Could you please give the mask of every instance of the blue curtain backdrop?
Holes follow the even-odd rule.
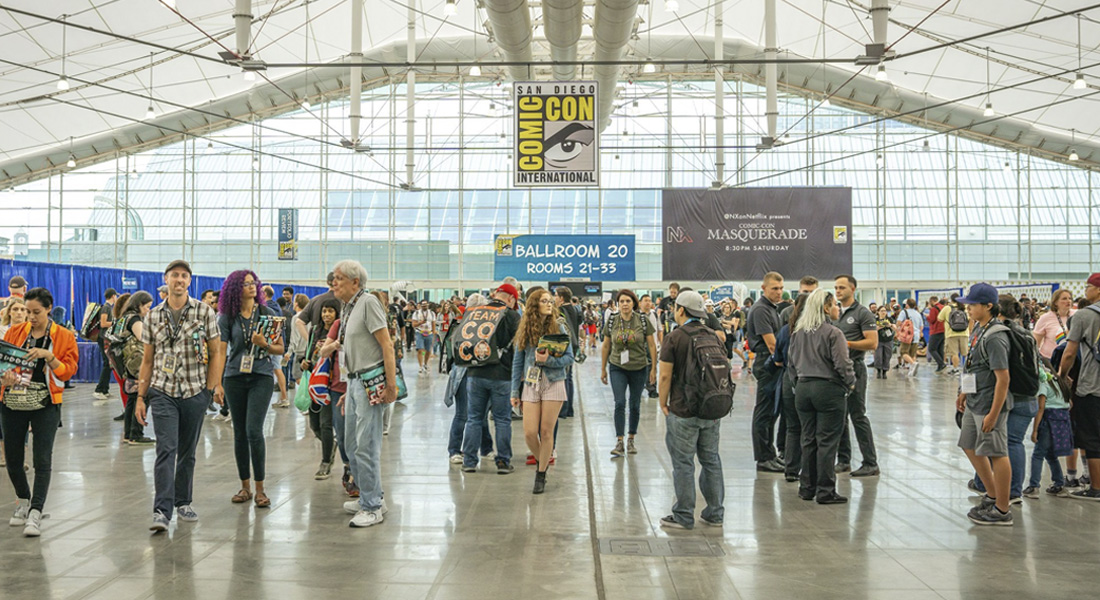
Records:
[[[5,286],[11,277],[18,275],[25,277],[29,288],[44,287],[53,295],[56,305],[65,308],[67,316],[79,330],[82,323],[84,309],[89,302],[102,303],[105,290],[112,287],[121,294],[141,290],[149,292],[157,300],[157,288],[164,283],[163,273],[63,264],[55,264],[12,260],[0,262],[0,282]],[[189,294],[196,298],[206,289],[220,290],[224,278],[199,275],[193,275]],[[312,297],[327,291],[328,287],[293,285],[296,292]],[[136,279],[137,289],[124,291],[122,277]],[[284,284],[263,281],[272,286],[278,297]]]

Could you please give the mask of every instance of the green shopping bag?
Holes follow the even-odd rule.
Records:
[[[311,373],[307,370],[302,376],[296,387],[294,401],[295,406],[300,412],[304,412],[309,409],[311,401],[309,393],[309,381]]]

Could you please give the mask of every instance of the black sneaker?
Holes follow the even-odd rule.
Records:
[[[849,472],[851,468],[849,463],[837,463],[835,470],[836,473],[840,473]]]
[[[1079,482],[1080,486],[1085,487],[1091,487],[1091,483],[1090,476],[1087,474],[1080,476]]]
[[[477,471],[477,467],[476,465],[472,466],[468,466],[464,464],[461,469],[462,472],[467,473],[473,473]]]
[[[124,420],[125,416],[125,414],[123,413],[113,418],[113,421],[120,422]]]
[[[824,505],[841,504],[848,502],[848,498],[840,495],[834,491],[827,495],[818,497],[816,499],[816,503]]]
[[[660,526],[665,528],[674,529],[689,530],[691,528],[684,525],[675,520],[674,516],[670,514],[660,519]]]
[[[496,464],[497,474],[510,474],[514,472],[514,466],[507,462],[503,460],[497,460],[495,464]]]
[[[1064,486],[1060,486],[1055,484],[1053,484],[1045,490],[1046,493],[1052,495],[1056,497],[1065,498],[1069,496],[1069,493]]]
[[[1084,500],[1100,501],[1100,489],[1090,488],[1077,491],[1070,493],[1069,497],[1072,498]]]
[[[980,510],[975,513],[968,514],[968,519],[977,525],[986,526],[1009,526],[1013,525],[1013,517],[1012,512],[1002,513],[994,505],[984,510]]]
[[[1064,487],[1069,488],[1075,488],[1080,487],[1080,480],[1077,478],[1067,478]]]
[[[1022,490],[1022,496],[1031,499],[1039,499],[1039,488],[1035,486],[1028,486]]]

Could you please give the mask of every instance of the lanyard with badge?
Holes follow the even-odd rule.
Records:
[[[620,341],[623,345],[623,349],[620,354],[620,365],[626,365],[630,359],[630,355],[629,344],[634,341],[634,334],[633,323],[637,313],[632,313],[631,322],[631,329],[628,333],[626,329],[626,324],[620,312],[619,319],[619,337]]]
[[[1054,314],[1060,326],[1061,331],[1055,337],[1055,345],[1059,344],[1066,339],[1068,333],[1067,328],[1065,324],[1057,313]]]
[[[990,323],[983,327],[980,327],[977,333],[975,334],[970,346],[966,361],[967,372],[971,368],[976,349],[992,323]],[[965,394],[970,394],[977,393],[976,384],[976,376],[972,373],[964,372],[960,374],[960,391]]]
[[[341,312],[340,325],[338,336],[338,340],[341,348],[340,352],[343,359],[341,367],[339,371],[339,382],[347,382],[347,369],[348,365],[346,352],[343,348],[347,331],[349,321],[349,317],[356,304],[365,292],[365,290],[360,290],[344,307]],[[365,381],[360,383],[364,383],[364,388],[367,388]]]
[[[245,352],[241,358],[239,372],[243,374],[250,374],[253,370],[255,358],[253,354],[254,346],[251,340],[251,335],[255,327],[255,322],[259,307],[254,305],[253,310],[247,322],[247,328],[245,327],[240,316],[237,316],[238,325],[242,327],[242,336],[244,339]]]
[[[162,367],[162,371],[169,375],[174,375],[179,368],[181,360],[175,353],[175,347],[180,334],[182,330],[184,321],[190,308],[190,302],[182,308],[179,320],[173,324],[171,310],[166,305],[165,310],[167,319],[168,339],[168,346],[169,352],[165,355]]]

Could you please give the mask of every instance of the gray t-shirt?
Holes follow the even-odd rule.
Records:
[[[341,355],[346,371],[349,375],[360,372],[376,366],[383,361],[383,350],[374,335],[378,330],[388,328],[384,308],[377,298],[369,294],[363,294],[356,303],[345,323],[341,320],[341,324],[345,329]]]
[[[993,403],[996,380],[994,371],[1009,368],[1009,355],[1010,344],[1008,332],[1002,329],[985,332],[994,323],[990,322],[985,328],[975,327],[971,339],[972,350],[967,357],[965,372],[975,376],[977,393],[967,394],[966,405],[971,412],[980,415],[989,414]],[[1013,395],[1007,392],[1002,412],[1011,410],[1013,406]]]
[[[847,309],[842,309],[839,319],[835,324],[841,331],[847,341],[859,341],[865,339],[864,331],[877,331],[876,321],[871,311],[856,301]],[[849,349],[849,354],[853,361],[860,362],[864,357],[866,351]]]
[[[1080,369],[1077,381],[1077,396],[1100,396],[1100,364],[1094,359],[1093,350],[1100,352],[1100,348],[1096,347],[1095,341],[1100,330],[1100,314],[1090,307],[1077,311],[1070,321],[1068,339],[1080,343]]]

